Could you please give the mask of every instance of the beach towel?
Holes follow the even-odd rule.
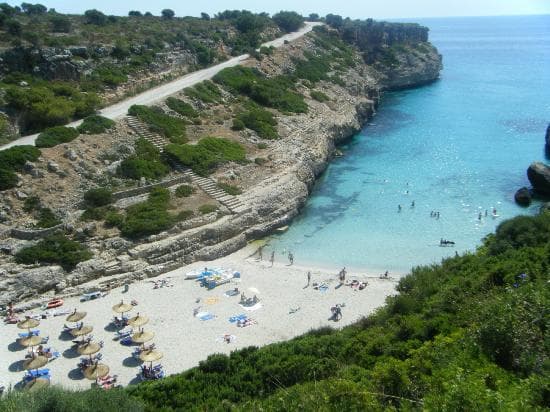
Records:
[[[247,319],[247,315],[243,314],[238,314],[240,315],[236,315],[229,318],[229,322],[234,323],[240,320],[243,321]]]
[[[206,304],[211,305],[215,304],[219,302],[219,298],[217,297],[209,297],[204,300],[205,305]]]
[[[206,312],[201,313],[197,314],[197,316],[201,321],[205,321],[210,320],[215,318],[215,315],[211,314],[213,313]]]
[[[329,286],[327,284],[323,284],[318,287],[320,288],[318,288],[321,293],[324,293],[328,291]]]

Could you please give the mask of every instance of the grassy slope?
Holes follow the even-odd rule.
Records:
[[[399,283],[400,295],[388,299],[387,304],[375,314],[341,331],[328,329],[317,330],[287,342],[270,345],[261,349],[253,347],[234,352],[230,355],[212,355],[197,367],[161,381],[134,386],[110,393],[119,400],[119,408],[154,410],[224,410],[234,407],[239,410],[371,410],[395,409],[414,410],[543,410],[550,400],[550,388],[548,376],[548,355],[550,351],[548,303],[550,296],[548,287],[550,263],[550,213],[536,217],[519,217],[503,223],[476,253],[448,259],[437,265],[417,268]],[[46,402],[58,411],[74,397],[74,405],[83,404],[81,399],[102,396],[102,410],[115,410],[109,396],[91,392],[75,393],[57,391],[46,395],[27,395],[11,394],[0,403],[0,410],[38,410]]]

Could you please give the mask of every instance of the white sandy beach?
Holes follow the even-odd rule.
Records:
[[[60,309],[77,309],[88,313],[83,323],[93,326],[94,341],[104,341],[102,362],[110,366],[110,375],[117,374],[119,384],[125,385],[136,382],[140,364],[131,358],[132,346],[124,346],[114,339],[115,333],[107,327],[114,314],[111,307],[123,300],[128,303],[134,299],[139,303],[128,315],[133,316],[138,312],[149,317],[150,321],[143,329],[156,333],[153,341],[158,350],[165,354],[161,362],[168,374],[174,374],[195,366],[212,353],[225,353],[251,345],[260,346],[288,339],[323,326],[343,327],[370,313],[383,304],[387,296],[395,293],[396,279],[379,279],[377,273],[348,273],[347,279],[368,280],[368,286],[361,292],[345,286],[334,289],[338,284],[337,275],[334,271],[312,270],[312,282],[325,282],[330,285],[326,293],[307,286],[307,268],[287,265],[288,261],[276,262],[273,268],[265,258],[260,262],[250,256],[256,246],[249,246],[229,256],[209,262],[198,262],[149,280],[131,284],[127,293],[123,293],[123,288],[114,289],[105,298],[81,303],[79,298],[68,298]],[[42,336],[50,336],[49,346],[61,352],[61,356],[47,365],[52,375],[51,382],[69,388],[89,388],[92,381],[86,380],[77,368],[80,356],[71,350],[72,341],[59,339],[66,315],[43,319],[38,327]],[[20,331],[16,325],[0,324],[0,385],[12,386],[20,381],[25,373],[21,369],[26,350],[15,341]],[[241,273],[241,279],[210,290],[201,287],[197,281],[183,279],[186,272],[207,267],[233,268]],[[250,298],[255,294],[248,289],[257,290],[262,307],[254,311],[247,311],[238,305],[240,296],[226,297],[224,292],[236,287]],[[244,313],[258,322],[254,325],[243,328],[229,322],[229,317]],[[331,315],[330,308],[338,303],[345,303],[342,320],[335,322],[329,319]],[[203,321],[193,316],[193,310],[200,306],[200,311],[208,311],[215,315],[215,319]],[[169,279],[170,286],[153,290],[152,280]],[[228,344],[220,339],[225,332],[235,336],[235,340]],[[300,308],[294,313],[289,313],[291,308]],[[41,313],[37,309],[31,313]]]

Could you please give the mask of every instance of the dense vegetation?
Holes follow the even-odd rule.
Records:
[[[60,144],[70,142],[79,136],[79,132],[76,128],[61,126],[57,126],[48,128],[38,135],[35,143],[37,147],[44,148],[48,148],[53,147]]]
[[[251,347],[233,352],[229,356],[221,354],[212,355],[197,367],[159,381],[129,387],[124,391],[109,392],[121,402],[121,411],[131,403],[136,410],[257,410],[544,410],[550,404],[548,308],[550,297],[550,213],[534,217],[518,217],[501,224],[494,235],[489,235],[476,253],[446,259],[439,265],[415,268],[409,276],[400,280],[398,287],[399,295],[389,298],[386,305],[374,314],[340,331],[327,328],[316,330],[287,342],[270,345],[260,349]],[[29,405],[31,395],[38,405],[44,404],[40,395],[9,394],[2,402],[6,405]],[[93,396],[89,391],[51,395],[64,399],[73,397],[79,405],[82,398]]]
[[[216,103],[220,101],[221,97],[221,92],[215,84],[208,80],[206,80],[191,87],[184,89],[184,93],[189,97],[193,99],[198,100],[204,103]]]
[[[159,107],[153,106],[153,107],[138,105],[134,105],[129,108],[128,113],[129,115],[138,117],[142,121],[147,124],[150,130],[167,138],[170,142],[179,144],[187,142],[186,136],[185,121],[179,118],[174,117],[167,114]]]
[[[158,179],[166,175],[170,170],[162,157],[160,152],[153,144],[142,138],[141,138],[136,141],[134,154],[123,160],[117,170],[117,174],[121,177],[137,180],[144,178],[153,180]]]
[[[22,171],[24,166],[27,161],[32,162],[36,161],[39,157],[41,153],[39,149],[34,146],[23,145],[13,147],[0,151],[0,191],[15,187],[18,181],[16,173]]]
[[[3,3],[0,9],[0,91],[6,91],[4,99],[0,99],[0,109],[6,110],[24,133],[41,131],[43,128],[65,124],[72,120],[93,114],[102,102],[97,95],[128,81],[129,77],[149,71],[163,62],[167,50],[177,49],[186,50],[196,58],[196,63],[189,63],[192,71],[226,59],[226,53],[237,55],[250,51],[279,34],[278,25],[266,14],[256,14],[246,11],[225,11],[216,16],[188,17],[176,17],[170,9],[163,10],[158,17],[149,12],[130,11],[128,17],[108,16],[98,10],[88,10],[82,15],[64,15],[39,4],[23,3],[20,8]]]
[[[86,247],[75,241],[71,240],[62,234],[55,234],[49,236],[32,246],[26,247],[16,253],[15,257],[16,263],[27,264],[33,264],[37,263],[44,264],[58,264],[68,271],[72,270],[78,263],[90,259],[93,255]]]
[[[115,126],[115,122],[112,120],[99,115],[92,115],[85,118],[80,126],[77,127],[77,129],[80,133],[87,134],[98,134],[103,133]]]
[[[247,109],[237,115],[233,121],[233,126],[231,127],[235,130],[241,130],[247,128],[255,131],[258,135],[260,137],[267,139],[274,139],[278,138],[278,133],[276,127],[277,121],[271,112],[257,105],[247,105]]]
[[[166,147],[165,151],[167,154],[191,169],[196,173],[203,176],[207,175],[213,171],[218,166],[229,161],[242,162],[246,161],[246,150],[238,143],[224,138],[206,137],[200,140],[196,145],[181,145],[171,144]]]
[[[183,101],[179,99],[172,97],[168,97],[166,100],[166,104],[170,109],[179,114],[186,117],[191,118],[195,118],[199,116],[199,114],[190,104]]]

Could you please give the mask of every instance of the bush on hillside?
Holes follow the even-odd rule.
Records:
[[[60,234],[56,234],[47,237],[33,246],[26,247],[17,252],[15,256],[16,262],[22,264],[33,264],[37,263],[44,264],[58,264],[68,271],[72,270],[78,263],[92,258],[92,253],[83,245],[69,239],[64,235]]]
[[[167,138],[170,142],[180,144],[187,142],[186,135],[185,122],[181,119],[170,116],[164,113],[161,108],[136,105],[134,105],[129,108],[128,114],[137,117],[149,126],[149,129],[154,132],[158,133]]]
[[[172,110],[179,114],[190,118],[194,118],[198,117],[199,113],[188,103],[176,98],[170,97],[166,99],[166,105]]]
[[[222,97],[221,93],[219,89],[212,81],[206,80],[191,87],[184,89],[184,93],[189,97],[199,100],[205,103],[215,103],[220,102]]]
[[[99,115],[93,115],[85,118],[82,123],[77,129],[80,133],[87,134],[98,134],[103,133],[108,130],[112,128],[116,123],[112,120],[107,118]]]
[[[47,129],[38,136],[35,143],[37,147],[47,148],[53,147],[60,144],[70,142],[79,136],[79,132],[76,128],[61,126],[56,126]]]
[[[10,189],[16,186],[19,180],[16,174],[13,170],[0,167],[0,191]]]
[[[210,204],[206,204],[199,206],[199,208],[198,209],[200,213],[204,215],[207,214],[212,213],[218,210],[218,208],[216,205]]]
[[[233,196],[242,194],[242,189],[234,185],[229,184],[224,182],[218,182],[217,185],[220,188],[225,192],[230,195],[234,195]]]
[[[87,191],[84,195],[84,202],[87,207],[98,207],[105,206],[113,202],[112,190],[105,188],[95,188]]]
[[[321,102],[325,102],[329,100],[330,100],[328,96],[322,92],[318,91],[311,91],[310,94],[311,98],[312,98],[317,101]]]
[[[261,137],[265,139],[277,139],[279,136],[276,128],[277,122],[272,113],[258,106],[249,106],[248,110],[242,113],[238,114],[233,123],[240,127],[241,124],[249,129],[253,130]]]
[[[144,139],[138,139],[135,145],[135,154],[123,160],[117,170],[117,174],[122,177],[135,180],[139,180],[143,177],[147,179],[154,180],[158,179],[166,175],[170,169],[163,161],[160,151],[151,143]]]
[[[238,143],[224,138],[206,137],[199,141],[196,145],[177,145],[171,144],[166,147],[166,153],[174,158],[186,166],[190,167],[195,173],[204,176],[209,174],[218,166],[229,161],[242,162],[246,160],[246,150]]]
[[[19,146],[16,146],[0,151],[0,167],[9,170],[21,171],[23,167],[27,161],[32,162],[36,161],[40,157],[41,151],[37,147],[28,145],[23,145]]]
[[[180,198],[184,197],[188,197],[192,195],[195,191],[194,187],[190,185],[183,184],[183,185],[178,186],[176,190],[175,191],[175,195]]]
[[[285,32],[292,32],[296,31],[301,27],[302,27],[305,19],[297,13],[292,11],[282,11],[277,13],[272,16],[273,21]]]

